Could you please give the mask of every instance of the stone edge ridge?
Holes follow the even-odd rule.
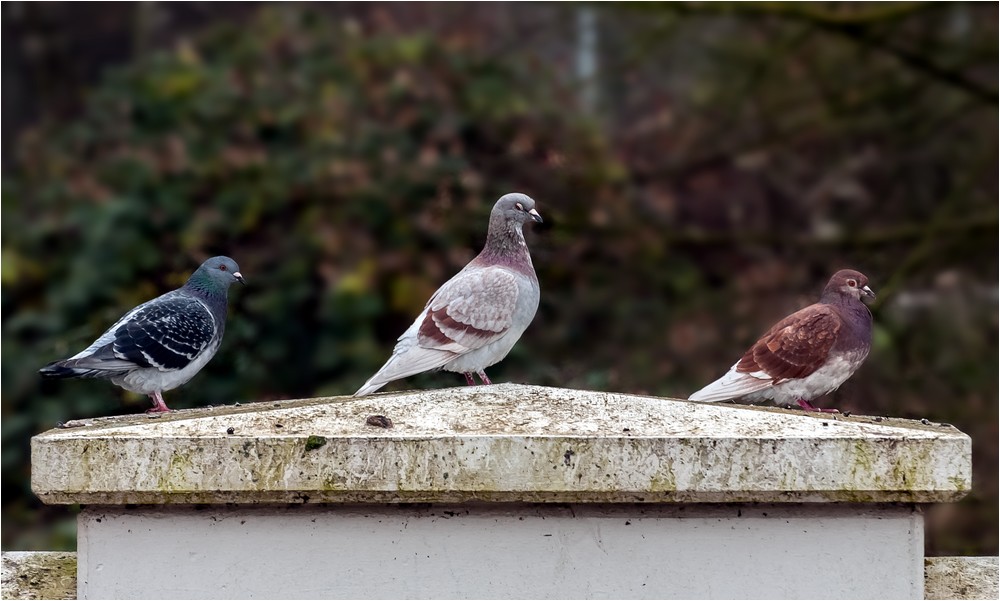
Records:
[[[888,439],[666,439],[618,437],[462,436],[427,438],[205,437],[190,440],[113,437],[32,439],[32,487],[43,503],[106,503],[110,504],[316,502],[443,502],[488,501],[569,502],[954,502],[968,493],[971,483],[971,439],[953,434],[942,438]]]

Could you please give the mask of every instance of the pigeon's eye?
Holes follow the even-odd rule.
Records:
[[[857,283],[856,280],[850,279],[847,281],[847,285],[851,287],[857,287]]]
[[[523,211],[525,210],[522,204],[518,202],[515,206],[518,210]]]
[[[224,264],[220,264],[222,265],[219,265],[218,269],[222,271],[227,271],[227,266]]]

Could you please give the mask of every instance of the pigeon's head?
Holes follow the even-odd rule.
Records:
[[[245,284],[244,279],[239,270],[239,267],[233,259],[225,256],[217,256],[206,260],[199,268],[196,273],[200,278],[222,286],[226,288],[234,282],[238,282]]]
[[[535,201],[530,197],[524,194],[518,193],[510,193],[503,196],[498,200],[493,209],[493,214],[501,213],[506,220],[520,224],[522,224],[528,221],[543,222],[542,217],[535,208]]]
[[[857,271],[848,269],[844,269],[837,272],[832,276],[825,290],[825,294],[832,293],[848,297],[858,300],[863,296],[874,299],[875,294],[868,285],[868,277]]]

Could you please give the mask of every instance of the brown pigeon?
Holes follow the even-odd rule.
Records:
[[[484,384],[492,384],[484,370],[504,358],[533,319],[539,303],[540,289],[522,231],[524,223],[530,221],[541,222],[542,218],[535,208],[535,200],[523,194],[511,193],[501,197],[492,209],[485,247],[479,255],[435,292],[411,326],[400,336],[390,359],[354,395],[361,396],[374,392],[389,382],[434,369],[464,373],[468,385],[474,385],[473,373],[478,374]]]
[[[863,295],[874,299],[874,294],[867,284],[869,279],[860,272],[848,269],[835,272],[826,286],[819,302],[798,311],[780,321],[758,340],[724,376],[690,396],[690,400],[708,402],[728,400],[755,401],[770,399],[779,405],[790,405],[793,401],[805,410],[835,412],[835,409],[818,409],[809,401],[835,390],[857,370],[869,354],[872,336],[872,317],[868,307],[860,300]]]

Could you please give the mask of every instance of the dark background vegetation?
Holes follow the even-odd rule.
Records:
[[[929,509],[928,554],[997,554],[998,297],[997,8],[995,3],[688,3],[617,5],[401,4],[3,3],[2,394],[3,548],[70,549],[74,540],[73,508],[42,507],[29,491],[29,437],[72,418],[143,411],[148,401],[99,381],[41,383],[35,370],[84,347],[128,308],[179,285],[203,258],[222,252],[236,258],[251,285],[233,290],[227,336],[219,354],[193,382],[165,397],[175,407],[351,393],[378,367],[430,293],[479,251],[491,205],[500,194],[514,190],[532,194],[547,222],[527,232],[543,292],[537,318],[507,360],[490,370],[494,380],[683,397],[717,376],[775,319],[814,300],[832,270],[850,265],[867,273],[876,292],[874,349],[866,365],[824,404],[867,414],[904,416],[951,423],[973,436],[974,490],[963,502]],[[388,389],[460,385],[460,375],[441,373],[408,379]]]

